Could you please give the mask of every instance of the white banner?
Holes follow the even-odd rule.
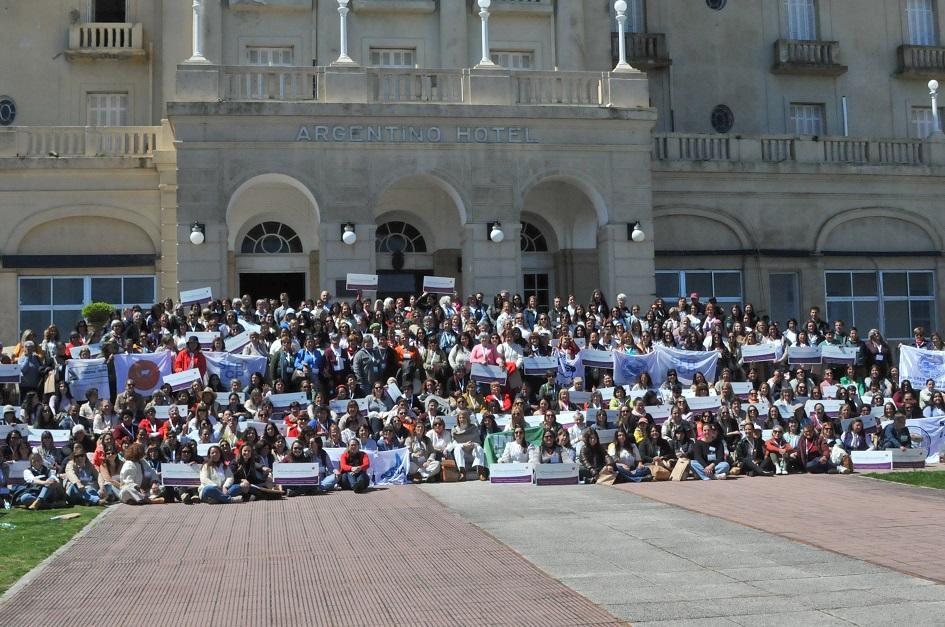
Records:
[[[614,368],[614,359],[611,351],[592,349],[586,348],[581,351],[581,359],[585,368],[590,367],[606,369],[610,370]]]
[[[529,463],[495,463],[490,466],[490,484],[520,484],[524,483],[529,484],[533,482],[533,465]]]
[[[451,295],[455,292],[455,278],[451,277],[424,276],[423,283],[423,292]]]
[[[30,428],[27,440],[30,445],[35,447],[41,445],[41,437],[43,433],[48,431],[53,436],[54,445],[60,448],[68,444],[71,439],[71,431],[67,429],[63,430],[47,430]]]
[[[0,440],[4,441],[9,433],[15,430],[19,432],[23,438],[29,438],[29,432],[30,430],[29,425],[23,424],[10,425],[4,424],[0,424]]]
[[[212,291],[210,287],[206,287],[190,290],[180,292],[180,302],[185,308],[189,308],[192,305],[212,302]]]
[[[674,368],[681,384],[692,385],[693,379],[696,372],[701,372],[710,382],[715,380],[719,353],[715,351],[687,351],[658,345],[656,350],[657,360],[656,371],[651,373],[654,384],[659,385],[665,380],[667,371]]]
[[[162,385],[162,376],[171,374],[174,354],[168,351],[162,351],[157,353],[141,354],[115,354],[114,360],[117,388],[124,391],[125,383],[129,379],[133,381],[135,391],[144,396],[150,396]]]
[[[16,461],[6,462],[7,468],[7,476],[11,486],[21,485],[25,483],[24,476],[24,472],[30,465],[29,461],[24,460],[22,461]]]
[[[771,343],[764,343],[752,345],[741,345],[742,360],[746,363],[775,361],[778,356],[778,345]]]
[[[851,347],[846,347],[828,344],[824,344],[819,347],[821,350],[822,363],[827,364],[853,364],[856,360],[858,350]]]
[[[234,354],[240,354],[245,347],[251,342],[250,337],[250,331],[245,331],[237,335],[225,339],[224,344],[226,352]]]
[[[96,344],[74,346],[70,348],[70,355],[72,359],[79,359],[82,351],[85,348],[89,349],[89,358],[95,358],[101,354],[101,344],[95,343]]]
[[[164,421],[169,419],[169,412],[172,405],[157,405],[153,407],[155,411],[155,419]],[[188,416],[189,410],[188,405],[176,405],[180,418],[186,420]]]
[[[272,472],[273,482],[279,485],[286,486],[314,486],[319,485],[319,464],[315,463],[282,463],[278,462],[273,465]]]
[[[18,364],[0,364],[0,383],[19,383],[21,378],[21,366]]]
[[[376,291],[378,286],[378,275],[364,274],[348,273],[346,277],[346,290],[351,291],[363,290],[364,291]]]
[[[496,366],[481,364],[471,364],[470,378],[475,381],[481,383],[491,383],[496,382],[504,385],[507,378],[507,372],[505,368],[501,366]]]
[[[407,476],[409,472],[409,451],[405,447],[391,451],[362,451],[368,455],[369,463],[369,470],[373,486],[400,485],[407,483]],[[341,456],[347,448],[326,448],[325,450],[335,467],[339,469]]]
[[[748,381],[744,382],[731,382],[732,392],[738,397],[743,400],[747,399],[753,388],[752,382]]]
[[[821,363],[821,351],[820,347],[814,346],[790,346],[788,349],[788,363],[792,365],[816,365]]]
[[[164,375],[163,382],[169,384],[174,392],[189,389],[191,385],[194,381],[200,381],[202,378],[199,369],[194,368],[180,372]]]
[[[916,390],[924,389],[926,380],[932,378],[935,382],[935,388],[939,390],[945,389],[945,351],[930,351],[900,344],[899,364],[900,380],[908,379]]]
[[[220,334],[215,332],[190,332],[176,340],[178,348],[183,348],[191,337],[196,337],[202,350],[206,351],[210,349],[215,338],[220,337]]]
[[[557,371],[556,382],[562,386],[571,386],[575,377],[584,377],[584,368],[580,351],[574,358],[570,358],[565,352],[559,352],[557,356]]]
[[[573,463],[555,463],[553,464],[536,464],[533,468],[534,483],[539,486],[552,485],[577,485],[579,482],[579,468],[577,464]]]
[[[846,401],[831,399],[823,399],[821,400],[807,400],[805,403],[805,411],[808,416],[812,415],[815,407],[818,403],[823,405],[825,414],[831,417],[835,417],[839,415],[840,408]]]
[[[308,406],[310,402],[304,392],[295,393],[273,394],[268,397],[273,407],[274,412],[284,412],[288,410],[292,402],[297,401],[303,408]]]
[[[695,396],[685,398],[691,411],[696,412],[709,411],[714,413],[718,412],[721,406],[721,402],[719,396],[707,396],[703,397]]]
[[[97,359],[71,359],[66,363],[65,378],[69,385],[72,397],[78,401],[86,400],[86,392],[91,389],[96,389],[100,398],[107,398],[109,394],[108,368],[104,358]]]
[[[543,376],[550,371],[556,371],[558,367],[558,362],[556,357],[550,356],[544,357],[542,356],[524,357],[524,371],[526,375],[532,375]]]
[[[200,465],[195,463],[194,464],[178,463],[163,463],[161,466],[161,481],[163,486],[180,487],[200,487]]]
[[[267,369],[267,356],[253,356],[215,352],[204,352],[207,365],[207,374],[217,374],[225,387],[229,389],[231,380],[236,379],[240,381],[244,389],[248,387],[252,374],[257,372],[265,376]]]

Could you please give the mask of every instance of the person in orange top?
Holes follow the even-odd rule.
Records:
[[[292,401],[289,407],[289,412],[284,419],[284,423],[287,428],[286,437],[293,438],[298,438],[301,430],[306,424],[307,420],[307,415],[301,412],[301,404],[297,401]]]
[[[352,438],[348,444],[347,450],[341,455],[340,462],[341,478],[340,482],[342,489],[350,489],[357,493],[362,493],[366,491],[370,481],[368,470],[370,463],[368,456],[360,448],[360,441],[356,438]]]
[[[187,341],[185,348],[178,352],[173,365],[173,371],[176,373],[196,368],[199,370],[202,376],[206,375],[207,368],[206,359],[201,351],[199,342],[197,336],[190,336]]]

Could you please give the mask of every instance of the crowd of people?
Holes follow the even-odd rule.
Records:
[[[370,451],[408,449],[412,481],[438,481],[453,467],[459,480],[488,479],[494,463],[577,463],[582,483],[681,479],[724,479],[736,473],[751,476],[850,472],[852,451],[913,447],[906,418],[945,415],[945,398],[931,380],[919,391],[900,378],[890,346],[875,328],[862,335],[841,320],[823,321],[816,306],[805,320],[779,323],[758,315],[751,303],[723,310],[712,298],[703,303],[697,293],[669,304],[658,298],[647,308],[629,304],[621,293],[611,306],[597,289],[586,304],[555,297],[552,307],[538,308],[535,298],[500,292],[488,303],[481,292],[468,297],[429,294],[393,299],[333,299],[327,291],[299,303],[246,296],[186,307],[169,299],[145,309],[118,310],[101,330],[80,319],[73,329],[23,330],[20,342],[3,353],[2,363],[20,363],[20,383],[2,386],[4,437],[0,493],[5,505],[42,508],[65,504],[196,502],[218,503],[281,498],[347,488],[361,493],[369,488]],[[525,370],[527,357],[550,357],[569,362],[584,348],[642,356],[660,347],[719,353],[714,378],[697,372],[689,382],[670,369],[657,386],[646,372],[631,385],[614,385],[612,370],[598,365],[564,378],[560,369],[537,373]],[[116,380],[115,355],[172,351],[174,372],[198,369],[202,379],[181,392],[166,384],[146,398],[137,392],[133,380]],[[243,381],[211,374],[197,334],[215,334],[209,351],[225,351],[228,340],[247,334],[241,354],[265,358],[266,368]],[[108,389],[89,389],[83,398],[73,397],[67,375],[68,360],[90,358],[95,350],[109,367]],[[845,346],[855,357],[848,366],[789,366],[787,347],[829,345]],[[319,463],[318,485],[282,487],[273,480],[274,463]],[[160,480],[163,463],[199,466],[199,485],[167,488]],[[502,367],[503,382],[480,383],[470,377],[473,364]],[[769,343],[778,348],[772,361],[745,361],[744,346]],[[945,351],[940,334],[915,328],[915,347]],[[692,396],[718,396],[716,411],[689,410]],[[295,392],[305,395],[281,412],[272,405],[272,396]],[[487,438],[502,431],[511,436],[489,459]],[[28,462],[20,483],[9,476],[10,462]],[[823,411],[827,396],[842,403],[836,416]],[[72,433],[68,443],[53,442],[56,429]],[[42,437],[30,447],[23,425]],[[747,395],[734,393],[735,384],[749,382]]]

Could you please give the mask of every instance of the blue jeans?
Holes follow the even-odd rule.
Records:
[[[110,483],[106,484],[102,495],[100,495],[100,498],[104,498],[106,502],[114,502],[120,500],[120,490]]]
[[[629,471],[617,465],[615,469],[619,479],[634,482],[641,482],[651,474],[649,469],[644,466],[643,467],[639,467]]]
[[[320,482],[319,486],[319,490],[325,492],[333,491],[337,484],[337,479],[334,473],[328,473]]]
[[[825,473],[832,468],[836,468],[836,465],[828,458],[826,462],[821,462],[820,458],[808,460],[806,464],[806,469],[808,473],[816,474]]]
[[[341,483],[342,489],[350,489],[357,493],[362,493],[366,491],[369,484],[369,478],[366,472],[356,473],[349,472],[341,474]]]
[[[225,490],[216,486],[209,486],[203,489],[201,496],[201,501],[212,504],[225,504],[230,503],[233,498],[241,494],[241,490],[239,485],[232,485]]]
[[[692,460],[690,466],[692,470],[696,473],[701,480],[708,480],[712,479],[708,475],[704,467],[696,460]],[[715,463],[714,472],[716,475],[726,473],[730,470],[730,464],[724,461]]]
[[[74,505],[98,505],[100,498],[98,491],[92,488],[88,487],[80,489],[74,484],[69,484],[66,488],[66,493],[68,501]]]

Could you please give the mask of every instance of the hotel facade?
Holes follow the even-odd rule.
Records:
[[[594,288],[642,304],[695,292],[723,303],[748,303],[778,321],[805,315],[811,304],[862,329],[877,327],[890,339],[907,338],[915,325],[936,329],[945,300],[937,285],[945,274],[945,138],[937,128],[927,81],[945,75],[943,0],[627,0],[622,38],[613,2],[604,0],[49,0],[0,0],[0,202],[0,341],[13,343],[23,328],[72,327],[84,303],[101,299],[117,305],[146,305],[188,289],[211,286],[214,296],[343,293],[347,272],[379,274],[381,295],[419,292],[423,275],[455,276],[459,292],[510,290],[537,296],[541,305],[571,293],[585,302]]]

